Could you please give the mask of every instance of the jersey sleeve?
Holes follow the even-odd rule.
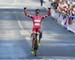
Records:
[[[32,15],[28,15],[30,14],[26,15],[31,18],[32,18]]]
[[[51,15],[51,14],[52,13],[48,12],[49,13],[41,18],[43,19]]]
[[[43,20],[45,18],[49,16],[47,15],[43,16],[42,17]]]

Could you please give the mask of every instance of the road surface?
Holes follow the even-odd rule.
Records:
[[[38,52],[38,56],[36,57],[31,54],[31,40],[30,35],[32,31],[31,28],[32,30],[32,20],[29,18],[24,16],[23,10],[21,9],[0,9],[0,59],[6,60],[11,59],[9,60],[14,60],[19,59],[17,60],[32,59],[44,59],[48,58],[52,59],[56,58],[55,59],[59,58],[68,59],[66,58],[74,59],[75,57],[75,35],[71,32],[67,31],[67,30],[56,23],[55,19],[54,19],[51,17],[50,16],[44,19],[42,25],[43,33],[43,37],[41,41],[41,46],[39,48]],[[45,15],[46,13],[46,11],[44,10],[42,11],[41,9],[41,15]],[[28,10],[30,11],[33,16],[34,14],[34,10]]]

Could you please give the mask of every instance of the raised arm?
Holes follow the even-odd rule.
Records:
[[[47,15],[44,16],[43,19],[51,15],[51,8],[48,8]]]
[[[29,14],[28,15],[27,8],[24,8],[24,12],[25,16],[30,17],[32,16]]]
[[[47,13],[49,17],[51,14],[51,8],[48,8],[48,13]]]

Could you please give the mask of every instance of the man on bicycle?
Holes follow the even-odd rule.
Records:
[[[40,33],[39,36],[40,34],[39,42],[39,44],[42,37],[42,33],[41,26],[42,20],[48,16],[50,16],[50,8],[48,8],[48,12],[47,15],[43,16],[40,15],[40,10],[38,9],[35,10],[35,16],[33,16],[27,13],[27,9],[25,7],[24,10],[25,16],[30,17],[31,18],[33,22],[33,26],[32,33],[31,35],[35,33],[35,35],[38,31]]]
[[[42,33],[41,26],[42,20],[48,16],[50,16],[50,8],[48,8],[48,12],[47,15],[43,16],[40,15],[40,10],[38,9],[35,10],[35,16],[33,16],[27,13],[27,9],[25,7],[24,10],[25,16],[30,17],[32,19],[33,23],[33,27],[31,37],[34,38],[34,34],[37,34],[37,32],[41,33],[39,35],[39,44],[38,45],[40,45],[40,41],[42,37]],[[35,43],[36,45],[36,47],[34,47],[34,41],[35,41],[37,40],[32,40],[32,46],[33,50],[32,48],[32,54],[34,54],[34,49],[35,49],[39,48],[37,46],[37,43]]]

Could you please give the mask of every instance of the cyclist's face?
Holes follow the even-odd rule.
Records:
[[[39,12],[41,11],[37,10],[36,13],[36,15],[39,15]]]

